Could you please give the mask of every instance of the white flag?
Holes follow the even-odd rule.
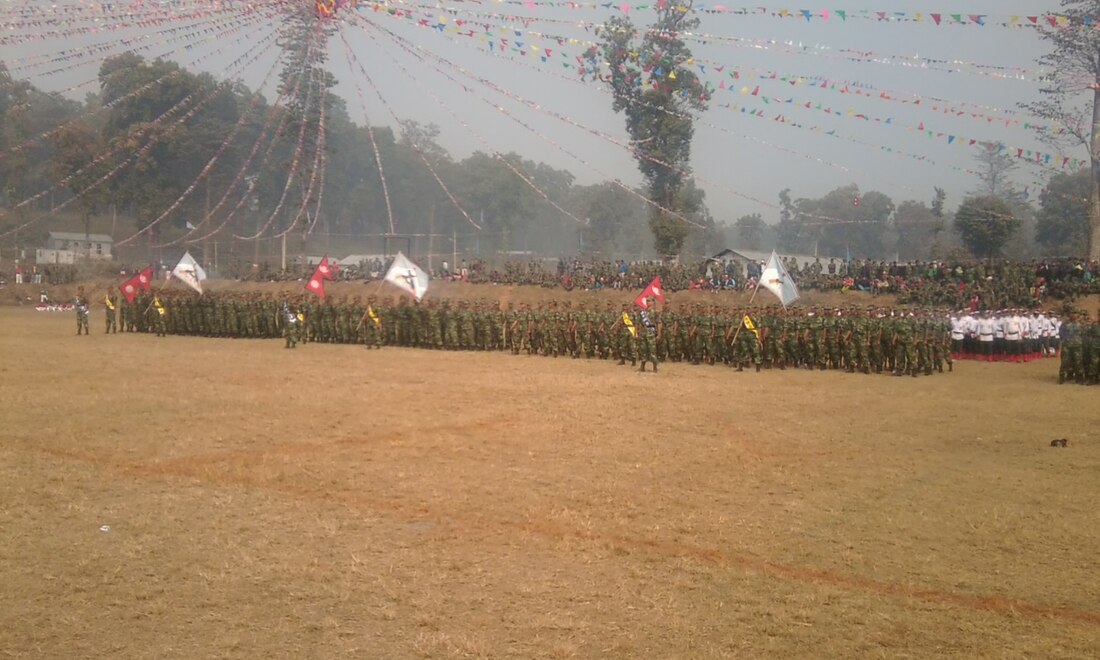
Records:
[[[413,295],[419,302],[427,292],[429,280],[428,274],[399,252],[386,274],[384,279],[389,282]]]
[[[797,300],[800,296],[798,289],[777,255],[774,249],[760,276],[759,285],[763,286],[777,296],[784,307]]]
[[[193,224],[188,221],[188,222],[184,223],[187,230],[195,230],[196,228]]]
[[[207,275],[200,265],[191,256],[188,251],[183,256],[179,262],[171,272],[171,275],[183,282],[199,293],[203,294],[201,283],[203,280],[207,279]]]

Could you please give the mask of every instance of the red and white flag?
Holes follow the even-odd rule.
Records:
[[[151,286],[153,275],[153,268],[151,264],[136,275],[136,280],[139,286],[149,292],[151,292]]]
[[[635,300],[635,304],[643,309],[648,309],[649,304],[647,299],[653,298],[663,303],[666,301],[659,276],[656,276],[651,282]]]
[[[322,273],[320,265],[308,281],[306,287],[308,291],[319,296],[323,300],[326,296],[324,288],[324,283],[325,275]]]
[[[332,280],[339,267],[335,264],[330,264],[327,255],[323,257],[318,266],[315,274],[319,273],[324,280]]]
[[[138,275],[135,275],[120,286],[120,290],[129,304],[133,304],[140,286],[138,282]]]

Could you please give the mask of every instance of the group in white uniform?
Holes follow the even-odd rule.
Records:
[[[1027,362],[1044,357],[1058,356],[1061,321],[1056,316],[1037,310],[1009,309],[995,312],[972,312],[964,310],[954,313],[950,316],[953,359],[992,361]]]

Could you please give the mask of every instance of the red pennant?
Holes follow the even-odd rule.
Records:
[[[315,273],[308,282],[306,286],[307,290],[323,299],[326,297],[323,278],[319,273]]]
[[[120,290],[128,303],[133,304],[136,297],[137,292],[140,285],[138,281],[138,275],[135,275],[120,286]]]
[[[150,265],[136,275],[137,284],[147,292],[151,292],[151,285],[153,274],[153,267]]]
[[[656,276],[651,282],[635,300],[635,304],[643,309],[648,309],[648,298],[654,298],[663,303],[666,301],[660,279],[660,276]]]
[[[335,264],[330,265],[327,255],[322,258],[319,264],[314,275],[315,277],[319,274],[324,280],[332,280],[335,272]]]

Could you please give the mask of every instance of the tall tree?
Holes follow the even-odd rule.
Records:
[[[745,215],[738,219],[735,224],[738,238],[740,246],[746,249],[753,250],[757,250],[761,249],[765,226],[762,216],[758,212],[750,215]]]
[[[788,188],[779,192],[779,198],[781,210],[779,223],[777,227],[777,244],[780,250],[790,253],[804,251],[802,241],[802,228],[797,215],[797,210]]]
[[[1017,188],[1011,176],[1017,167],[1017,163],[1007,151],[1005,145],[998,143],[985,143],[978,146],[975,158],[979,165],[977,172],[980,184],[972,194],[976,196],[993,196],[1001,198],[1011,205],[1015,205],[1024,202],[1024,196]]]
[[[1068,18],[1068,25],[1040,29],[1040,35],[1051,45],[1051,51],[1038,60],[1048,73],[1043,77],[1042,100],[1026,106],[1030,111],[1055,123],[1055,128],[1065,128],[1065,134],[1049,131],[1043,136],[1051,143],[1060,147],[1068,145],[1084,146],[1089,154],[1091,179],[1090,191],[1088,257],[1093,260],[1100,260],[1100,30],[1096,30],[1096,21],[1100,13],[1100,0],[1062,0],[1060,13]]]
[[[994,258],[1020,226],[1020,221],[1014,214],[1009,204],[999,197],[992,196],[968,197],[960,206],[955,215],[955,227],[967,248],[977,257]]]
[[[632,141],[638,166],[645,181],[648,195],[660,208],[651,208],[649,221],[658,254],[679,255],[690,229],[670,211],[686,216],[699,208],[692,205],[695,196],[681,194],[681,190],[690,178],[690,158],[695,114],[706,109],[711,93],[700,81],[695,72],[692,54],[679,35],[695,30],[700,21],[693,14],[691,0],[682,3],[659,2],[655,7],[656,19],[649,28],[640,33],[627,16],[612,18],[599,29],[600,44],[587,50],[585,56],[592,74],[606,83],[612,91],[614,112],[625,114],[627,131]]]
[[[1040,208],[1037,215],[1036,242],[1043,248],[1043,253],[1049,255],[1074,256],[1082,254],[1087,245],[1089,228],[1089,197],[1092,173],[1084,169],[1072,174],[1056,173],[1050,180],[1040,195]]]
[[[100,212],[105,202],[105,196],[101,188],[91,189],[92,184],[103,175],[97,168],[87,168],[103,148],[103,141],[96,131],[82,122],[75,122],[63,127],[51,136],[51,142],[54,148],[53,169],[55,176],[60,180],[69,179],[68,186],[74,195],[79,195],[78,202],[84,224],[85,234],[90,233],[90,219]]]
[[[894,222],[898,237],[896,252],[901,260],[922,259],[930,257],[936,245],[937,237],[942,228],[943,220],[935,215],[934,211],[921,202],[907,200],[898,205],[895,215]]]
[[[837,256],[845,255],[850,251],[853,256],[866,257],[882,257],[887,255],[887,246],[893,247],[893,243],[887,243],[886,237],[890,219],[895,209],[893,201],[885,194],[874,191],[860,193],[858,186],[851,184],[837,188],[818,199],[799,199],[796,204],[797,210],[797,222],[801,225],[804,248],[818,254]]]

